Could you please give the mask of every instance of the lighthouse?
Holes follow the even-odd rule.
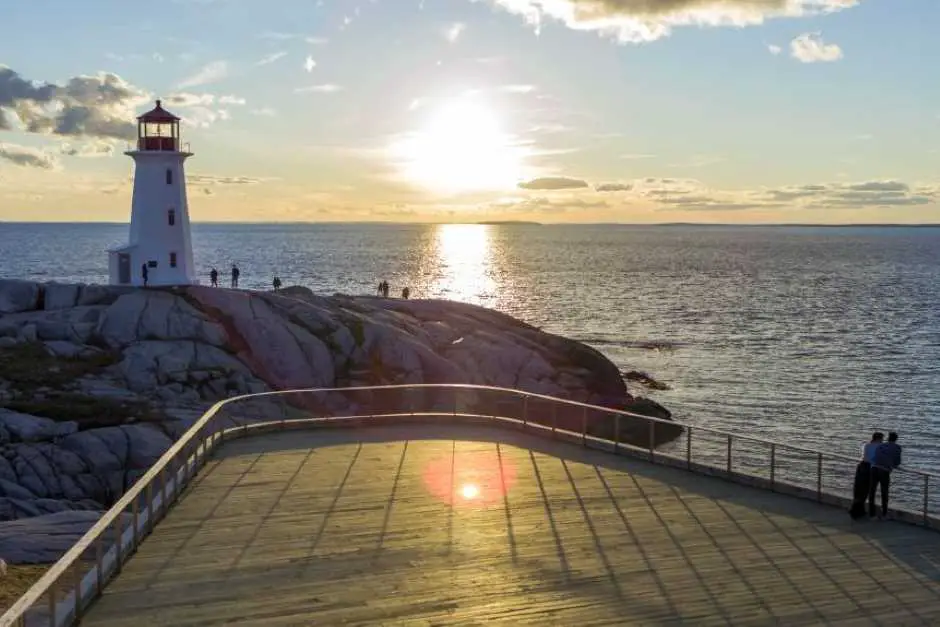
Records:
[[[185,160],[192,155],[180,140],[180,119],[164,109],[158,99],[155,108],[138,117],[138,135],[135,149],[124,152],[134,160],[135,167],[130,226],[128,244],[109,250],[109,269],[110,283],[114,285],[145,285],[161,286],[195,284],[190,224],[184,168]]]

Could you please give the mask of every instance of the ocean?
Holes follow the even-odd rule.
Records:
[[[242,287],[267,288],[276,272],[286,285],[301,284],[321,293],[373,293],[380,279],[389,280],[394,295],[408,285],[413,298],[453,298],[497,309],[552,332],[586,342],[602,351],[624,370],[642,370],[670,386],[668,391],[648,391],[634,383],[632,388],[663,403],[681,421],[855,456],[873,429],[900,431],[907,466],[934,470],[940,454],[940,227],[781,227],[572,225],[198,224],[192,227],[196,262],[205,277],[214,265],[225,279],[233,262],[240,266]],[[0,276],[62,282],[107,282],[106,249],[126,239],[126,224],[0,224]]]

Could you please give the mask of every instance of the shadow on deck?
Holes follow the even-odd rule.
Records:
[[[536,437],[484,427],[421,427],[274,433],[224,444],[82,620],[84,626],[139,624],[154,625],[261,624],[265,625],[503,623],[514,624],[813,624],[826,623],[911,625],[940,623],[940,534],[896,522],[854,522],[836,508]]]

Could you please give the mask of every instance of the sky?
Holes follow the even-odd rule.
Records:
[[[940,87],[935,60],[940,59],[938,0],[159,0],[143,3],[120,0],[3,0],[0,9],[0,221],[128,221],[134,161],[123,153],[136,138],[136,119],[158,99],[183,120],[183,140],[194,154],[186,163],[192,220],[253,222],[534,220],[539,222],[940,223]]]

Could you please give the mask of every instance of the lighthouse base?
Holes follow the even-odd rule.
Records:
[[[183,260],[171,256],[169,259],[161,259],[155,254],[141,249],[140,245],[127,245],[108,251],[109,259],[109,281],[110,285],[135,286],[170,286],[199,285],[198,281],[188,275],[181,263]]]

